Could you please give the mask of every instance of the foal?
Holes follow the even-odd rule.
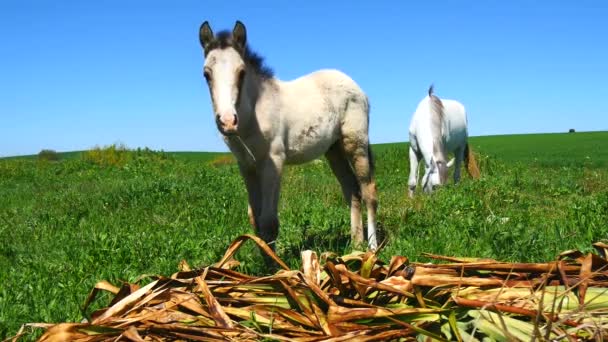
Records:
[[[350,77],[336,70],[323,70],[289,81],[282,81],[274,77],[272,71],[263,64],[262,58],[250,50],[246,38],[246,27],[238,20],[231,33],[223,30],[215,36],[206,20],[200,27],[199,36],[205,57],[204,74],[210,93],[216,125],[228,147],[235,156],[248,193],[248,216],[258,235],[274,249],[279,227],[279,220],[277,215],[281,176],[284,165],[309,162],[324,154],[340,184],[345,198],[351,208],[351,237],[354,244],[359,246],[364,240],[361,211],[361,200],[365,202],[367,209],[367,236],[369,248],[376,249],[376,217],[377,203],[376,188],[373,176],[374,170],[368,136],[369,103],[366,95]]]
[[[467,170],[472,178],[479,178],[479,171],[476,161],[468,143],[467,118],[464,106],[459,102],[452,100],[442,100],[433,94],[433,85],[428,89],[428,95],[419,104],[412,118],[409,129],[409,143],[410,172],[408,184],[408,195],[413,198],[418,181],[418,165],[420,160],[424,158],[425,166],[425,172],[422,181],[424,192],[431,193],[435,187],[446,183],[448,168],[455,162],[454,180],[456,184],[460,179],[460,167],[464,158]],[[454,152],[454,159],[448,163],[447,156],[449,152]]]

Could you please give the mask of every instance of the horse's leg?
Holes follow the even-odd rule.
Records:
[[[432,173],[434,172],[433,161],[431,158],[424,158],[425,160],[425,171],[421,181],[424,193],[432,193],[433,188],[432,179]]]
[[[457,148],[454,152],[455,156],[455,160],[454,167],[455,165],[454,174],[454,184],[458,183],[461,177],[461,165],[464,158],[464,153],[465,151],[464,147],[465,146]]]
[[[409,149],[410,171],[408,183],[408,196],[413,199],[418,180],[419,155],[415,152],[411,145]]]
[[[339,143],[336,143],[327,151],[325,155],[334,174],[338,180],[341,186],[345,200],[350,207],[351,213],[351,238],[353,245],[360,246],[363,242],[364,237],[363,233],[361,211],[361,190],[358,182],[348,161],[345,156]]]
[[[369,144],[366,135],[360,134],[352,136],[345,135],[343,138],[343,148],[346,156],[349,160],[355,175],[360,185],[362,196],[367,208],[368,238],[368,247],[373,250],[377,248],[376,225],[376,215],[378,203],[377,198],[377,191],[375,182],[373,176],[373,162]]]
[[[275,251],[275,244],[279,229],[278,210],[278,205],[282,168],[283,168],[284,158],[272,155],[261,163],[260,184],[260,188],[263,194],[261,197],[261,210],[257,222],[258,227],[257,232],[260,237]]]
[[[248,194],[248,213],[249,221],[252,226],[257,234],[257,228],[256,223],[259,216],[261,212],[261,199],[262,193],[261,193],[259,184],[260,182],[258,175],[255,169],[247,168],[239,164],[239,169],[242,177],[245,183]]]

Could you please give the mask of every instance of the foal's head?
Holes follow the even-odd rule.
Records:
[[[206,20],[200,27],[199,36],[200,42],[203,48],[205,57],[204,74],[210,92],[216,123],[220,132],[225,135],[237,134],[239,122],[239,114],[237,110],[242,96],[248,73],[253,72],[257,75],[266,78],[272,77],[272,71],[264,66],[262,58],[249,50],[246,40],[246,28],[240,21],[236,21],[232,32],[222,31],[214,35],[208,22]]]

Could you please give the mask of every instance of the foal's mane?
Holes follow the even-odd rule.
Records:
[[[229,30],[224,30],[217,33],[213,41],[209,45],[208,51],[218,48],[223,49],[231,47],[240,53],[246,64],[253,68],[258,75],[264,79],[271,79],[274,75],[273,70],[264,63],[264,58],[252,50],[247,43],[243,49],[238,44],[234,44],[232,34]]]

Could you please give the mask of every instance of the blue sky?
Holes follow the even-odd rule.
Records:
[[[237,18],[246,24],[250,46],[265,57],[279,79],[289,80],[321,68],[338,68],[351,76],[367,92],[372,104],[370,136],[373,143],[405,141],[412,112],[432,82],[439,96],[461,100],[468,110],[471,136],[482,135],[579,130],[608,130],[608,24],[608,1],[553,1],[505,0],[467,1],[257,1],[63,1],[1,0],[0,5],[0,156],[33,154],[46,147],[60,151],[80,150],[119,142],[131,147],[147,147],[169,151],[226,151],[214,124],[209,96],[202,75],[203,58],[198,39],[199,25],[208,19],[214,31],[232,28]]]

